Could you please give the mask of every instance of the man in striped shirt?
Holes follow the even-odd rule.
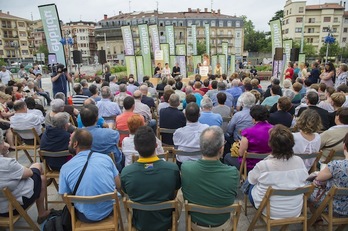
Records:
[[[72,100],[74,106],[83,106],[84,101],[89,98],[88,96],[84,95],[83,94],[82,88],[81,84],[77,83],[74,86],[75,95],[73,95]]]

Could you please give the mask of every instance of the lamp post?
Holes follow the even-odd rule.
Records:
[[[335,39],[332,35],[330,27],[328,27],[328,36],[325,37],[325,39],[324,43],[328,44],[327,45],[326,50],[326,62],[328,62],[328,55],[329,49],[329,45],[335,43]]]
[[[70,73],[72,68],[71,65],[71,53],[70,49],[71,47],[74,43],[74,41],[72,37],[71,38],[70,30],[67,30],[65,34],[65,38],[64,36],[60,41],[63,46],[67,45],[68,55],[68,59],[67,63],[68,73]]]

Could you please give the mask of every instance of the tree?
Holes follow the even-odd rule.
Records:
[[[268,24],[270,24],[271,21],[279,19],[282,20],[284,16],[284,11],[283,10],[279,10],[275,12],[275,14],[269,22]]]
[[[303,53],[306,54],[306,57],[312,57],[316,56],[317,53],[315,47],[310,43],[308,43],[304,41],[303,44]],[[294,41],[293,44],[293,48],[299,48],[300,50],[301,43],[300,41]]]
[[[266,33],[265,32],[255,31],[255,28],[252,21],[248,20],[246,16],[242,16],[244,24],[244,50],[246,50],[250,52],[270,52],[271,50],[271,39],[267,37]]]
[[[339,54],[340,56],[341,50],[341,49],[337,41],[335,41],[335,43],[329,45],[329,49],[328,56],[331,57],[336,57],[334,58],[338,57]],[[320,50],[319,55],[323,58],[327,57],[326,56],[326,54],[327,44],[324,43]]]
[[[36,52],[37,53],[44,53],[45,57],[48,57],[48,53],[49,53],[48,49],[46,45],[40,45]]]
[[[197,41],[197,55],[202,55],[206,53],[206,46],[205,42]]]

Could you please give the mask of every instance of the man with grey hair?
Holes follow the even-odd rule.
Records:
[[[186,126],[186,119],[184,113],[178,110],[178,106],[180,105],[180,99],[179,95],[175,94],[171,94],[169,98],[169,107],[161,109],[159,113],[159,120],[160,128],[175,129],[177,129]],[[162,135],[161,133],[162,141],[162,142],[168,145],[173,145],[173,134],[167,134],[163,133]]]
[[[89,90],[89,86],[87,81],[86,79],[82,79],[80,82],[80,83],[82,87],[82,94],[86,96],[91,97],[92,95],[92,94]]]
[[[222,121],[223,123],[222,117],[220,114],[214,113],[212,111],[213,107],[213,103],[211,99],[207,97],[204,97],[201,102],[201,111],[199,119],[199,122],[203,124],[206,124],[210,126],[222,126]]]
[[[225,105],[229,107],[231,107],[233,106],[234,98],[230,93],[226,91],[226,84],[224,82],[220,82],[217,84],[217,88],[218,92],[213,95],[212,98],[213,106],[217,106],[218,105],[217,94],[217,93],[222,92],[224,92],[226,94],[226,98]]]
[[[102,98],[101,100],[97,102],[99,117],[109,117],[110,119],[105,120],[105,122],[109,124],[109,127],[113,127],[115,123],[115,118],[111,119],[111,116],[112,117],[116,117],[116,116],[121,114],[121,111],[119,105],[116,103],[111,101],[111,94],[110,87],[106,86],[104,86],[103,88],[102,86],[101,93]]]
[[[0,79],[3,84],[7,85],[10,80],[13,79],[13,75],[10,71],[6,69],[6,66],[2,66],[1,68],[0,75]]]
[[[72,101],[74,106],[82,106],[84,101],[90,97],[83,94],[82,85],[78,83],[76,83],[73,88],[73,89],[75,93],[72,97]]]
[[[119,85],[117,83],[117,77],[115,75],[111,75],[109,79],[110,80],[109,85],[111,93],[111,94],[113,97],[116,93],[117,92],[119,91]]]
[[[66,98],[63,92],[59,92],[53,97],[56,99],[62,99],[65,103],[64,108],[64,112],[67,112],[72,118],[74,122],[74,124],[77,124],[76,117],[78,116],[79,112],[79,110],[78,110],[71,105],[66,104]]]
[[[127,88],[126,84],[123,84],[123,83],[119,85],[119,92],[117,93],[116,94],[114,98],[114,102],[116,102],[119,106],[122,110],[123,108],[123,102],[124,98],[128,97],[126,96],[131,96],[133,95],[127,92]]]
[[[141,91],[142,95],[141,102],[147,105],[151,109],[156,107],[154,101],[155,100],[151,97],[146,96],[148,95],[148,86],[146,84],[142,84],[139,89]]]
[[[45,119],[45,123],[46,127],[49,126],[54,126],[53,123],[53,119],[56,114],[60,113],[64,113],[66,116],[66,117],[70,119],[70,114],[66,112],[64,112],[64,108],[65,104],[63,100],[59,99],[53,99],[51,103],[51,111],[47,113]],[[69,124],[69,127],[66,129],[71,133],[77,128],[73,125]]]
[[[134,113],[142,115],[145,119],[145,121],[154,131],[156,134],[156,120],[152,119],[152,114],[150,109],[149,106],[141,102],[142,94],[140,90],[136,90],[133,95],[135,102]]]
[[[47,126],[41,138],[40,147],[41,151],[42,150],[53,152],[68,150],[68,146],[70,137],[70,133],[67,131],[70,125],[69,122],[69,115],[63,112],[59,112],[52,117],[52,126]],[[54,170],[60,170],[61,166],[69,160],[66,157],[54,158],[47,157],[46,160],[49,166]]]
[[[198,205],[221,208],[233,204],[236,197],[239,181],[239,172],[235,167],[224,165],[220,160],[223,154],[224,146],[224,135],[222,129],[216,126],[211,126],[203,131],[200,136],[200,149],[202,153],[202,159],[195,161],[188,161],[182,164],[181,171],[182,186],[183,198],[190,203],[198,204]],[[216,215],[197,213],[192,213],[192,230],[207,230],[213,227],[214,230],[232,230],[233,224],[229,213]]]

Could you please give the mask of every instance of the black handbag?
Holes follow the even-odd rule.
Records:
[[[61,216],[62,223],[63,229],[65,231],[71,231],[72,229],[71,219],[71,215],[69,210],[67,206],[65,205],[62,211]],[[75,195],[81,181],[87,167],[88,163],[90,157],[93,152],[91,150],[87,158],[87,160],[82,170],[77,182],[75,186],[72,194],[70,195]]]

